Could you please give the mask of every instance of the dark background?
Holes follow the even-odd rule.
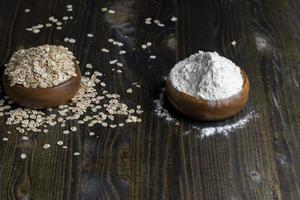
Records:
[[[80,126],[80,132],[64,136],[59,128],[52,128],[48,134],[33,135],[29,133],[30,141],[23,141],[18,133],[11,128],[4,126],[5,121],[1,117],[0,126],[0,137],[7,137],[6,130],[11,129],[8,142],[0,142],[0,200],[21,199],[45,200],[68,199],[72,200],[117,199],[187,199],[222,200],[259,199],[266,200],[281,199],[300,200],[300,156],[299,152],[300,104],[299,84],[300,80],[299,56],[300,16],[300,1],[296,0],[142,0],[73,0],[0,0],[0,63],[2,67],[16,49],[44,44],[61,44],[70,48],[81,63],[82,73],[86,63],[92,63],[96,69],[105,74],[104,80],[111,91],[120,93],[126,103],[135,105],[141,104],[145,112],[142,116],[143,122],[115,129]],[[163,79],[178,59],[184,58],[200,49],[207,51],[216,51],[234,61],[248,73],[251,84],[251,98],[246,108],[232,119],[214,124],[195,122],[184,119],[167,105],[170,111],[180,123],[169,122],[155,114],[153,101],[158,98],[164,85]],[[260,118],[249,122],[245,128],[236,130],[228,136],[218,135],[202,139],[196,130],[191,129],[192,125],[202,126],[234,123],[250,111],[255,111]],[[45,22],[51,15],[60,18],[66,14],[74,16],[74,20],[63,26],[63,31],[45,27],[38,35],[24,30],[28,27]],[[100,49],[108,46],[107,38],[113,38],[124,43],[127,54],[118,56],[118,48],[110,46],[111,53],[105,54],[101,53]],[[108,62],[116,57],[124,63],[124,72],[121,76],[113,72]],[[157,55],[157,59],[149,61],[149,51],[141,49],[141,44],[152,41],[151,54]],[[160,20],[167,26],[146,25],[144,21],[147,16]],[[126,90],[135,80],[142,85],[141,89],[135,88],[133,94],[127,94]],[[55,145],[56,141],[61,139],[68,142],[69,150],[63,150]],[[102,13],[100,7],[110,7],[117,11],[114,15]],[[65,37],[74,37],[78,41],[74,44],[62,42]],[[74,6],[73,12],[67,14],[65,6],[70,3]],[[24,151],[29,157],[25,160],[21,160],[20,155]],[[42,148],[45,143],[53,144],[47,151]],[[73,151],[80,151],[81,157],[73,157]],[[97,133],[93,138],[87,135],[91,130]],[[91,39],[86,37],[86,33],[92,33],[96,36]],[[176,23],[169,20],[173,16],[179,17]],[[233,40],[237,41],[236,48],[230,44]],[[25,8],[30,8],[30,13],[23,12]],[[186,135],[186,129],[192,131]]]

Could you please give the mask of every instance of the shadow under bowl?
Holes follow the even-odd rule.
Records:
[[[9,97],[21,106],[28,108],[37,109],[53,108],[66,103],[74,97],[78,91],[81,83],[81,76],[80,69],[77,63],[75,61],[75,68],[77,76],[75,77],[72,76],[69,80],[56,86],[48,88],[26,88],[22,85],[18,85],[10,86],[10,82],[9,78],[5,75],[2,76],[4,90]]]
[[[203,121],[218,121],[226,119],[231,117],[240,112],[244,108],[248,101],[249,97],[250,85],[248,77],[246,73],[240,68],[244,81],[244,83],[241,91],[238,93],[226,99],[210,101],[192,96],[186,93],[181,92],[174,88],[170,82],[167,78],[166,85],[166,91],[167,97],[171,104],[180,112],[184,115],[192,119]]]

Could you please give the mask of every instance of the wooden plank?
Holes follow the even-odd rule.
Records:
[[[291,14],[300,15],[292,5],[296,5],[292,2],[279,1],[273,2],[269,1],[264,4],[257,4],[252,8],[256,12],[254,16],[255,21],[256,41],[258,49],[259,62],[261,62],[261,72],[263,79],[267,102],[269,102],[268,107],[271,117],[270,119],[273,133],[274,141],[275,158],[277,163],[277,167],[282,195],[285,199],[299,199],[299,187],[298,185],[299,175],[294,171],[299,165],[297,161],[298,157],[299,147],[296,141],[299,133],[299,101],[295,100],[299,98],[299,89],[297,83],[299,67],[297,66],[299,62],[299,46],[295,45],[298,39],[297,27],[292,22]],[[272,6],[273,9],[265,10],[267,6]],[[260,45],[265,40],[267,45]],[[256,16],[263,16],[258,19]]]

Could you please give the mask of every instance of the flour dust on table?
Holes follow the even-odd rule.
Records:
[[[225,122],[221,124],[223,125],[216,125],[216,122],[206,122],[204,127],[202,122],[195,122],[191,121],[190,124],[191,124],[191,128],[183,130],[186,135],[187,134],[191,133],[192,131],[196,131],[200,138],[204,138],[216,135],[230,136],[228,135],[236,131],[247,127],[249,123],[259,118],[259,116],[256,111],[251,111],[236,120],[230,120],[230,122]],[[154,112],[156,116],[162,119],[166,122],[169,123],[173,123],[176,125],[180,125],[180,121],[179,117],[172,113],[167,105],[168,104],[167,100],[165,96],[165,89],[164,87],[159,95],[159,98],[154,100],[153,102],[154,106]]]

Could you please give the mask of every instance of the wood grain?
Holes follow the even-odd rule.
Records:
[[[77,126],[80,131],[67,136],[62,134],[62,128],[53,128],[46,134],[29,134],[31,140],[23,141],[13,128],[6,128],[4,119],[0,118],[0,138],[7,137],[6,131],[12,131],[7,142],[0,142],[0,200],[23,199],[41,200],[72,199],[90,200],[107,199],[178,199],[233,200],[248,199],[277,200],[281,199],[296,200],[300,199],[300,147],[300,95],[299,91],[300,77],[300,11],[300,3],[296,0],[180,0],[172,1],[132,0],[104,1],[88,0],[75,1],[43,0],[2,0],[0,4],[0,62],[2,67],[13,51],[22,47],[29,47],[47,43],[64,45],[70,48],[81,62],[81,69],[84,74],[86,63],[93,63],[94,67],[106,75],[103,79],[107,83],[109,90],[120,93],[125,102],[132,105],[141,104],[144,110],[143,122],[116,129],[98,127],[92,128],[69,122],[68,127]],[[234,61],[248,73],[252,88],[250,100],[246,108],[238,115],[226,121],[212,124],[192,122],[182,117],[167,104],[167,107],[179,123],[167,121],[155,115],[153,101],[158,98],[164,84],[164,78],[177,60],[185,57],[199,50],[216,51]],[[196,125],[201,127],[222,125],[235,122],[253,110],[259,115],[259,119],[251,121],[245,128],[237,130],[227,136],[219,135],[203,138],[192,127]],[[37,35],[25,31],[25,27],[44,22],[52,15],[61,17],[66,14],[65,5],[72,2],[74,21],[65,25],[61,32],[52,28],[43,30]],[[116,57],[124,63],[124,73],[120,76],[112,71],[108,61]],[[119,48],[108,46],[109,37],[124,42],[127,55],[118,55]],[[147,16],[160,20],[167,26],[145,25],[144,21]],[[132,95],[125,94],[132,82],[139,82],[143,88],[135,88]],[[101,7],[113,7],[116,11],[116,15],[109,15],[101,12]],[[54,144],[61,139],[69,146],[65,151]],[[149,52],[141,49],[141,45],[149,41],[153,42]],[[77,42],[73,44],[63,43],[65,37],[75,38]],[[99,50],[104,47],[108,47],[113,51],[109,54],[104,54]],[[25,152],[29,157],[25,160],[20,160],[20,154]],[[149,61],[149,54],[156,54],[158,59]],[[46,143],[52,144],[51,148],[45,150],[41,147]],[[179,17],[176,23],[169,20],[173,16]],[[85,36],[90,32],[96,36],[91,39]],[[30,14],[23,13],[25,8],[31,8]],[[74,150],[82,154],[77,157],[73,157]],[[87,134],[92,130],[97,134],[92,137]],[[236,48],[230,44],[233,40],[237,41]]]

